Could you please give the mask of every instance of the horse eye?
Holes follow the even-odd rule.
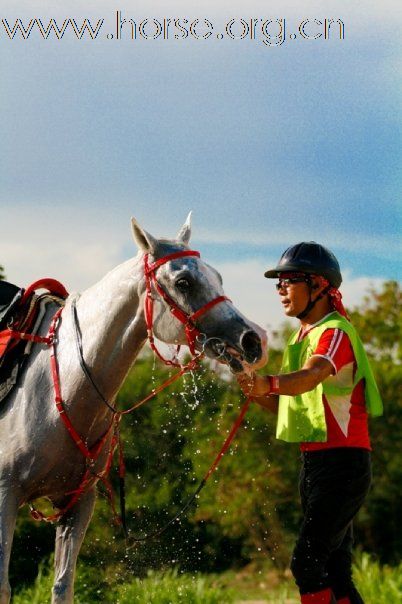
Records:
[[[179,279],[178,279],[175,284],[178,289],[182,292],[187,292],[190,287],[190,283],[187,279],[183,278]]]

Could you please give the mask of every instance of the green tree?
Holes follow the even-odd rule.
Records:
[[[6,275],[4,273],[4,268],[1,264],[0,266],[0,280],[4,280],[6,279]]]
[[[396,562],[402,554],[402,526],[400,520],[400,512],[402,508],[402,419],[402,295],[400,285],[395,281],[387,281],[379,292],[371,288],[360,307],[351,311],[351,319],[357,328],[369,354],[371,362],[384,403],[384,416],[371,422],[371,436],[373,451],[373,488],[366,505],[362,511],[358,528],[364,548],[377,554],[385,562]]]

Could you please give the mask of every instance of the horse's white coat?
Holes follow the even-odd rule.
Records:
[[[10,599],[8,568],[17,512],[20,506],[39,497],[48,497],[56,507],[62,507],[67,501],[65,494],[78,487],[85,470],[84,458],[72,441],[56,410],[49,361],[49,350],[44,345],[35,345],[24,371],[23,379],[6,400],[0,411],[0,439],[2,452],[0,466],[0,604],[8,604]],[[77,299],[77,308],[82,335],[84,355],[97,384],[108,400],[113,401],[124,379],[146,339],[143,305],[145,287],[143,271],[143,256],[146,251],[153,256],[164,255],[166,249],[186,249],[191,233],[189,216],[175,241],[158,240],[147,233],[133,220],[133,233],[141,250],[136,257],[118,266]],[[86,379],[80,367],[75,346],[70,296],[67,300],[57,336],[57,346],[62,394],[65,406],[74,426],[90,447],[105,432],[110,423],[111,414]],[[95,496],[95,485],[79,501],[58,523],[56,533],[55,571],[52,604],[72,604],[76,559],[93,511]],[[185,258],[163,265],[158,271],[158,279],[171,295],[184,304],[174,286],[175,275],[184,270],[193,274],[197,280],[199,292],[197,300],[190,301],[199,306],[223,292],[220,278],[214,269],[195,258]],[[200,324],[209,337],[218,329],[230,330],[227,343],[239,346],[240,337],[245,330],[256,330],[264,337],[264,332],[243,318],[232,304],[224,302],[213,308]],[[183,326],[171,315],[164,302],[155,300],[155,336],[168,343],[185,343]],[[47,311],[40,333],[45,336],[55,307]],[[95,469],[100,472],[105,464],[108,446],[98,460]]]

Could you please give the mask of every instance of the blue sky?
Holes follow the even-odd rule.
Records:
[[[35,31],[28,40],[9,40],[0,25],[1,114],[0,195],[2,233],[0,259],[10,279],[23,283],[47,274],[64,279],[72,290],[88,286],[116,263],[134,254],[128,222],[132,214],[154,235],[174,236],[190,209],[194,211],[194,244],[208,260],[220,268],[232,296],[246,314],[274,326],[281,318],[268,283],[261,276],[264,268],[277,260],[284,247],[301,240],[317,240],[333,248],[345,273],[345,300],[357,304],[369,282],[401,277],[401,44],[400,40],[401,10],[396,1],[388,0],[379,7],[371,0],[350,8],[349,2],[283,2],[280,7],[256,0],[220,3],[219,10],[210,2],[168,2],[70,2],[68,7],[46,1],[6,3],[0,16],[12,23],[18,17],[97,19],[106,19],[99,39],[77,41],[69,31],[62,40],[42,40]],[[261,40],[170,40],[106,40],[106,32],[113,32],[115,9],[138,21],[146,17],[206,17],[219,27],[232,17],[285,17],[289,36],[303,18],[341,18],[345,24],[345,39],[314,40],[288,39],[279,47],[266,47]]]

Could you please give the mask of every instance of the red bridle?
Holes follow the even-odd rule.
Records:
[[[55,335],[63,308],[59,309],[53,317],[47,337],[40,337],[19,333],[18,338],[46,343],[51,349],[51,366],[56,406],[68,432],[76,445],[86,459],[87,466],[78,488],[72,492],[66,494],[71,496],[66,505],[55,513],[47,516],[30,504],[32,517],[37,520],[44,520],[50,522],[58,521],[99,478],[104,483],[116,519],[117,515],[114,507],[112,487],[108,476],[116,446],[119,446],[119,477],[123,480],[125,472],[124,462],[119,433],[119,424],[122,416],[130,413],[168,386],[186,372],[196,367],[202,353],[197,355],[195,347],[197,338],[201,333],[196,326],[196,320],[216,305],[230,299],[225,296],[217,296],[190,315],[180,308],[172,297],[168,295],[156,279],[156,270],[168,261],[187,256],[201,257],[199,251],[183,250],[166,256],[155,261],[151,264],[148,263],[148,253],[144,258],[144,272],[146,283],[145,317],[150,345],[159,358],[167,365],[180,367],[180,371],[170,377],[161,385],[140,401],[123,411],[118,411],[106,402],[113,412],[111,423],[103,435],[90,447],[74,427],[65,409],[61,389],[56,349],[56,340]],[[184,326],[189,348],[194,357],[186,366],[164,358],[156,348],[153,335],[153,308],[152,283],[160,296],[168,305],[172,313]],[[190,505],[205,484],[229,446],[252,399],[247,399],[239,417],[226,440],[221,450],[185,509]],[[104,469],[98,474],[92,469],[110,440],[110,446]],[[141,537],[138,541],[145,540]]]
[[[152,349],[163,362],[168,365],[180,367],[180,363],[170,360],[165,359],[157,349],[154,341],[153,330],[153,311],[154,299],[152,293],[152,283],[160,296],[168,305],[172,314],[176,318],[184,325],[188,345],[192,355],[196,355],[196,338],[202,334],[196,326],[196,321],[204,314],[218,304],[224,301],[231,301],[226,295],[218,296],[207,303],[193,313],[189,314],[179,307],[175,300],[164,290],[156,278],[156,272],[159,267],[171,260],[189,256],[196,257],[200,257],[200,252],[191,250],[183,250],[165,256],[149,264],[148,259],[148,253],[144,257],[144,274],[146,282],[145,317],[149,342]]]

